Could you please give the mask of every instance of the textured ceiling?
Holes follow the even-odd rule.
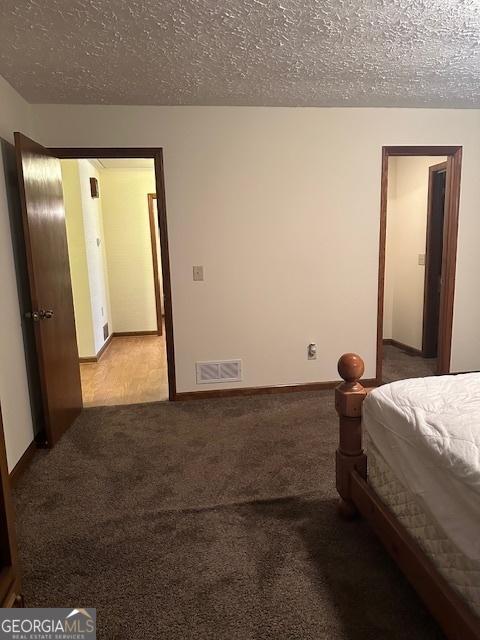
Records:
[[[185,105],[409,106],[480,107],[480,0],[233,0],[0,0],[0,73],[30,102],[65,103]]]

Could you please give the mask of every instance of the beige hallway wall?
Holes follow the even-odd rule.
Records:
[[[62,160],[61,164],[68,248],[74,307],[77,342],[80,357],[90,357],[95,355],[95,346],[90,295],[90,290],[84,226],[78,160]]]
[[[155,193],[155,177],[152,160],[152,169],[138,169],[110,168],[102,170],[100,180],[110,297],[113,332],[156,331],[157,325],[148,203],[147,193]]]
[[[109,294],[109,287],[105,237],[104,236],[104,224],[103,201],[101,192],[99,198],[92,198],[90,188],[90,177],[97,178],[100,182],[100,172],[93,163],[85,159],[79,159],[78,163],[84,224],[85,242],[88,271],[93,332],[95,353],[99,352],[105,342],[103,331],[104,324],[108,322],[111,333],[112,329],[111,308]]]
[[[102,198],[92,198],[90,190],[90,177],[100,178],[98,170],[93,163],[85,159],[61,161],[70,267],[74,300],[75,318],[79,356],[83,358],[95,357],[105,343],[103,327],[107,322],[111,333],[112,327],[110,308],[107,266],[103,225]]]

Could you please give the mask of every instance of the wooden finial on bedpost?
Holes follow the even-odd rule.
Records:
[[[362,446],[362,434],[361,425],[362,405],[367,393],[359,381],[364,372],[364,363],[361,357],[353,353],[346,353],[338,360],[338,371],[343,381],[335,390],[335,405],[339,418],[339,446],[336,452],[336,487],[340,496],[339,511],[342,517],[349,519],[356,515],[356,510],[351,498],[351,473],[355,470],[365,479],[367,470],[366,459]]]

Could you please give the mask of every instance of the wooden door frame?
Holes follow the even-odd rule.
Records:
[[[380,222],[379,245],[378,298],[377,317],[377,345],[376,376],[378,385],[382,383],[384,294],[385,284],[385,261],[388,183],[388,161],[390,157],[407,156],[447,156],[447,162],[442,262],[442,284],[440,304],[437,374],[445,374],[450,372],[456,265],[461,172],[462,154],[462,146],[383,146],[382,152]]]
[[[157,324],[157,335],[162,335],[162,320],[161,297],[158,262],[157,245],[155,225],[157,224],[154,217],[153,200],[157,199],[157,193],[147,193],[148,204],[149,222],[152,256],[153,273],[156,310]]]
[[[169,401],[177,400],[173,320],[169,249],[164,170],[163,149],[150,147],[110,147],[106,148],[98,147],[61,147],[59,148],[49,148],[50,153],[60,159],[87,159],[110,158],[150,158],[154,160],[155,179],[157,199],[157,206],[161,253],[165,319],[165,335],[167,359],[167,368],[169,392]]]
[[[427,311],[430,295],[428,278],[430,267],[430,235],[432,223],[433,191],[435,173],[447,171],[447,162],[445,161],[429,167],[427,206],[426,244],[425,257],[424,293],[422,329],[422,353],[425,357],[425,348],[428,329],[427,320]],[[442,263],[443,261],[443,249],[442,251]],[[446,223],[444,219],[443,226]]]

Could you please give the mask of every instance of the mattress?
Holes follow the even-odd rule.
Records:
[[[416,541],[453,589],[457,591],[474,612],[480,617],[480,562],[469,559],[458,549],[422,507],[411,491],[404,486],[397,478],[369,438],[367,436],[368,460],[368,481],[385,505],[392,511],[403,526]]]
[[[363,424],[368,436],[401,485],[412,494],[429,519],[468,560],[480,562],[480,373],[451,376],[442,376],[398,381],[375,389],[367,397],[363,406]]]

